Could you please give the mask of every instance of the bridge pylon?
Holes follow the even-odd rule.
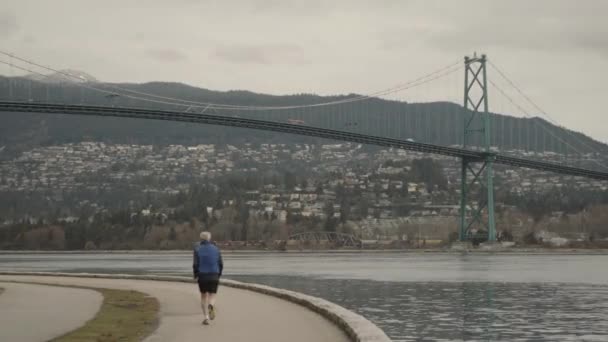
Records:
[[[488,94],[486,64],[486,55],[465,57],[464,112],[463,149],[478,149],[484,152],[480,158],[472,158],[462,157],[461,172],[460,219],[459,240],[464,241],[471,239],[473,230],[486,229],[488,236],[488,241],[492,242],[496,240],[494,209],[493,164],[496,155],[491,150],[490,117],[488,111]],[[477,196],[477,200],[472,199]]]

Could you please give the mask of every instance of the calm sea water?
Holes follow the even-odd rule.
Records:
[[[342,253],[225,253],[226,276],[238,280],[255,282],[298,291],[325,298],[359,313],[381,326],[394,341],[608,341],[608,256],[571,254],[558,255],[466,254]],[[165,254],[0,254],[0,272],[9,270],[191,275],[191,255],[183,253]]]

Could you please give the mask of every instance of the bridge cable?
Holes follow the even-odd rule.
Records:
[[[157,98],[161,98],[170,100],[202,105],[209,105],[215,109],[219,109],[264,110],[277,110],[294,109],[318,107],[329,106],[362,101],[379,97],[379,96],[388,95],[416,87],[450,74],[457,71],[463,67],[454,68],[457,64],[453,64],[408,82],[393,87],[378,91],[365,95],[360,95],[355,97],[332,101],[305,105],[283,106],[246,106],[206,103],[186,100],[182,99],[167,97],[126,89],[124,91]],[[437,77],[430,78],[430,77],[439,74]],[[452,71],[448,69],[453,68]],[[444,73],[438,74],[443,71]]]
[[[499,93],[503,96],[510,102],[515,106],[527,117],[531,119],[535,119],[529,112],[516,102],[513,98],[506,94],[504,90],[491,80],[487,80],[499,91]],[[559,141],[572,148],[573,150],[581,155],[584,155],[584,153],[580,151],[575,147],[568,142],[557,136],[550,130],[545,126],[540,124],[534,120],[531,121],[536,125],[539,126],[548,133],[552,136]],[[594,163],[603,168],[608,169],[606,165],[601,163],[595,159],[591,159]]]
[[[409,82],[380,91],[367,95],[363,95],[353,98],[309,105],[291,106],[245,106],[218,104],[192,101],[161,96],[132,90],[116,86],[112,86],[111,88],[147,96],[178,101],[180,102],[211,106],[215,106],[219,109],[256,109],[260,110],[279,109],[286,109],[307,107],[338,104],[352,102],[371,98],[377,95],[381,95],[388,94],[402,90],[403,87],[413,83],[417,83],[435,74],[455,66],[457,62],[446,67],[440,69]],[[15,58],[26,63],[58,73],[68,77],[80,80],[78,77],[65,72],[41,65],[5,52],[0,51],[0,54],[4,54]],[[455,70],[448,72],[450,73],[457,70]],[[172,102],[169,104],[177,104]]]
[[[233,109],[248,110],[280,110],[328,106],[346,103],[361,101],[410,89],[437,79],[450,74],[462,68],[459,61],[417,78],[411,81],[365,95],[361,95],[351,98],[320,103],[304,105],[284,106],[247,106],[201,102],[168,97],[132,90],[114,85],[109,87],[111,88],[144,96],[179,102],[163,102],[120,94],[126,97],[159,103],[183,106],[186,104],[192,105],[207,106],[213,109],[220,110],[229,110]],[[14,58],[22,62],[60,74],[81,81],[81,79],[68,73],[22,58],[10,53],[0,51],[0,54]]]
[[[9,65],[18,69],[34,74],[38,75],[42,77],[47,77],[49,76],[28,68],[17,65],[1,60],[0,61],[1,64]],[[90,86],[86,84],[78,83],[71,83],[80,87],[81,87],[99,92],[110,95],[116,95],[116,92],[98,88],[96,87]],[[152,102],[163,104],[171,104],[176,105],[173,103],[171,103],[153,100],[147,99],[141,99],[141,98],[129,95],[121,95],[121,96],[133,99],[140,100],[146,100]],[[179,106],[185,106],[184,104]]]
[[[188,105],[181,103],[170,102],[143,98],[136,96],[125,94],[123,94],[124,97],[139,100],[156,103],[163,104],[173,105],[183,107],[187,106],[186,111],[192,108],[192,105]],[[85,83],[71,83],[74,85],[106,94],[112,95],[116,95],[116,92],[110,91],[99,87],[95,87]],[[0,63],[12,66],[23,71],[38,75],[42,77],[48,78],[49,76],[25,67],[20,66],[12,63],[0,60]],[[434,80],[444,75],[440,75],[434,78],[433,78],[412,86],[412,87],[424,84]],[[210,108],[215,111],[215,108],[208,106],[204,108],[206,109]],[[72,75],[65,73],[66,76],[74,77]],[[454,72],[458,69],[450,71],[450,73]],[[193,114],[200,114],[198,113],[190,113]],[[232,110],[238,110],[236,109],[229,109]],[[302,108],[307,108],[305,107],[299,107]]]
[[[564,129],[565,132],[582,145],[588,148],[588,149],[597,153],[603,154],[604,152],[600,151],[593,147],[588,145],[580,139],[569,130],[562,125],[554,118],[550,115],[534,101],[522,91],[520,87],[513,81],[509,78],[506,75],[501,69],[489,60],[488,62],[493,69],[498,72],[500,76],[512,86],[521,96],[537,110],[547,118],[550,122],[559,127]]]
[[[533,119],[536,118],[532,115],[524,108],[519,104],[500,87],[496,83],[491,80],[487,81],[496,88],[503,97],[504,97],[512,104],[524,114],[528,118]],[[551,135],[558,140],[570,147],[576,152],[582,155],[583,153],[574,146],[555,135],[543,125],[539,125],[536,121],[531,121],[536,125],[538,125],[545,130]]]

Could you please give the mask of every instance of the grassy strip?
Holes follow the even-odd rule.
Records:
[[[103,296],[103,303],[97,315],[83,326],[51,341],[56,342],[91,341],[101,342],[120,341],[141,341],[147,336],[155,330],[158,324],[158,316],[159,304],[157,299],[141,292],[129,290],[119,290],[99,288],[79,287],[80,288],[91,289],[100,292]]]
[[[130,290],[121,290],[81,286],[56,284],[50,283],[11,281],[13,283],[18,283],[86,289],[100,292],[103,297],[102,305],[95,317],[87,322],[81,327],[64,335],[50,341],[57,342],[94,341],[98,342],[131,341],[141,341],[155,330],[159,322],[158,316],[159,308],[159,303],[157,299],[141,292]],[[0,293],[4,290],[0,288]]]

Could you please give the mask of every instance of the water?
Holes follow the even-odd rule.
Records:
[[[299,253],[225,253],[226,276],[238,280],[255,282],[298,291],[325,298],[359,313],[376,323],[396,341],[608,341],[608,255],[506,255],[468,254],[332,253],[313,254]],[[48,271],[191,275],[191,255],[182,253],[160,254],[0,254],[0,270]]]

